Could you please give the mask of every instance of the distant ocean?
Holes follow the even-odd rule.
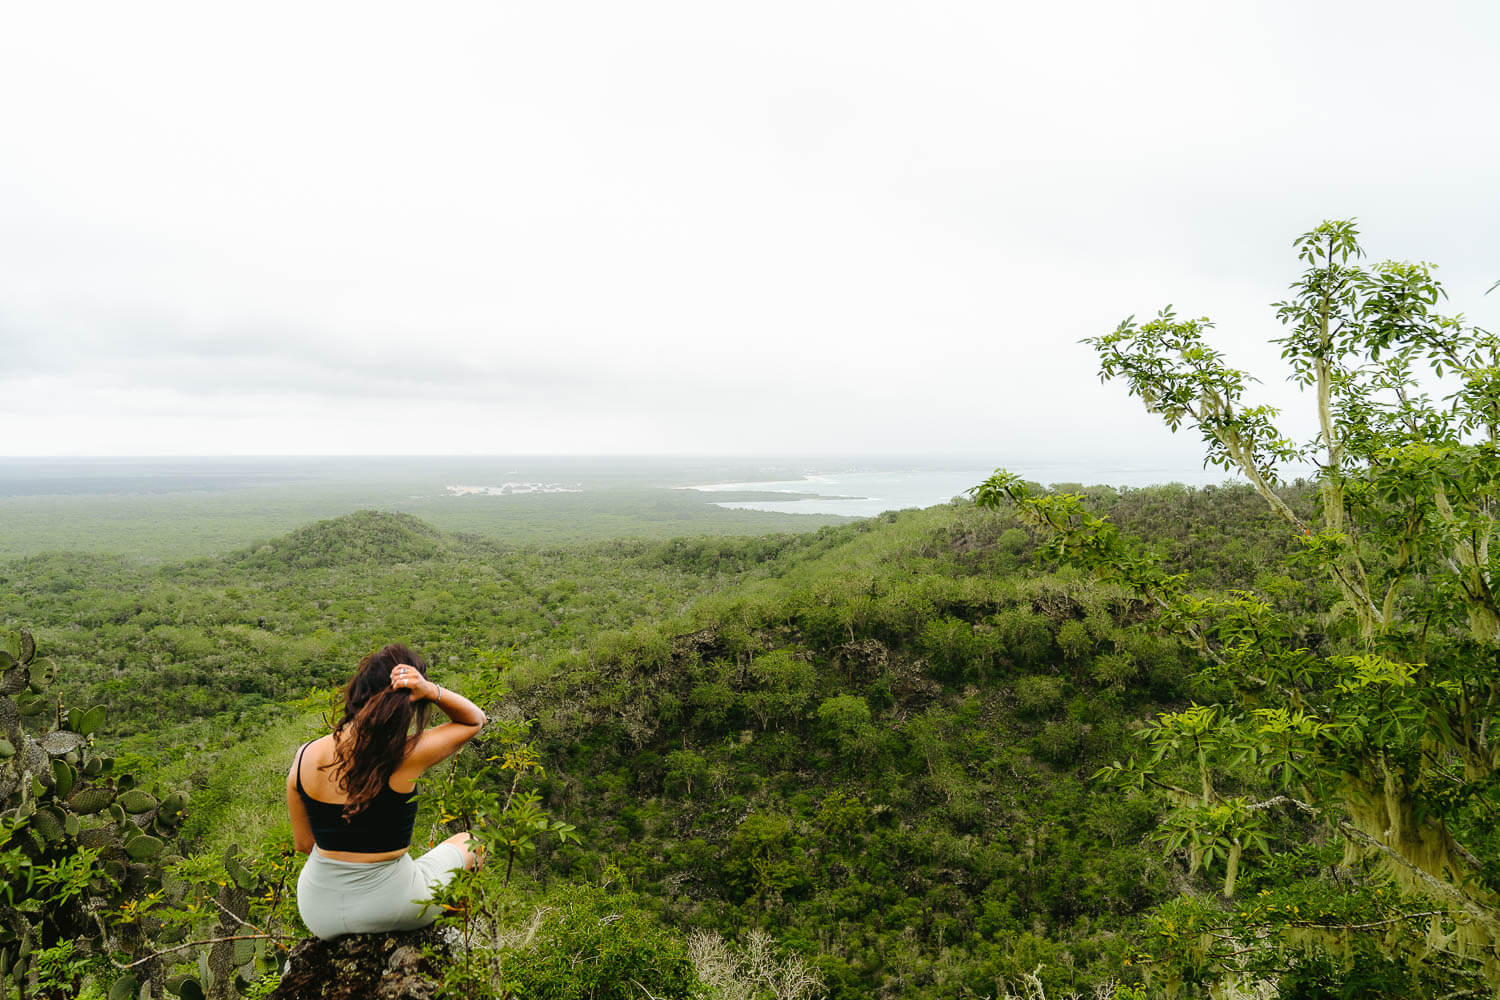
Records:
[[[695,485],[686,488],[708,493],[764,493],[764,497],[712,501],[727,508],[798,514],[819,514],[868,517],[892,510],[933,506],[962,495],[991,475],[994,468],[961,470],[810,472],[797,479],[730,482]],[[1144,486],[1175,482],[1193,486],[1217,485],[1232,477],[1217,469],[1174,469],[1133,466],[1107,467],[1065,463],[1019,463],[1005,467],[1010,471],[1045,485],[1057,483],[1105,484],[1113,486]]]
[[[118,458],[0,458],[0,498],[239,494],[268,490],[308,493],[343,487],[361,494],[372,504],[476,496],[496,496],[674,488],[701,492],[705,500],[724,507],[771,512],[867,517],[891,510],[943,504],[986,479],[994,469],[951,459],[946,465],[918,458],[778,457],[550,457],[253,456],[242,457]],[[1009,470],[1042,484],[1071,483],[1141,486],[1170,482],[1200,485],[1223,483],[1227,476],[1217,470],[1055,462],[1001,462]]]

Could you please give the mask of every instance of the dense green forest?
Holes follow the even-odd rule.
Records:
[[[541,807],[580,836],[566,845],[541,840],[522,866],[520,906],[601,884],[670,950],[703,931],[735,943],[760,930],[817,975],[826,996],[998,996],[1033,972],[1053,991],[1140,980],[1151,908],[1194,884],[1182,863],[1148,840],[1160,812],[1152,796],[1099,786],[1089,776],[1124,751],[1146,718],[1191,699],[1191,651],[1150,623],[1137,598],[1043,559],[1038,534],[1009,515],[959,503],[796,534],[522,546],[440,531],[409,515],[365,512],[325,521],[222,557],[148,563],[113,556],[47,553],[0,564],[0,621],[29,625],[55,664],[64,701],[108,706],[97,736],[153,784],[191,795],[177,844],[185,858],[216,857],[231,841],[272,858],[288,838],[280,781],[295,745],[317,734],[334,689],[364,652],[396,637],[423,649],[439,677],[492,695],[493,729],[528,721]],[[1273,583],[1287,550],[1247,487],[1084,491],[1201,588]],[[460,758],[439,781],[447,790],[485,769],[482,749]],[[447,829],[436,795],[424,804],[427,829]],[[1305,506],[1310,490],[1292,487],[1287,502]]]
[[[824,554],[697,604],[685,625],[607,638],[589,652],[562,659],[542,679],[518,689],[521,713],[538,718],[539,744],[563,771],[543,785],[550,804],[586,832],[581,846],[556,853],[554,868],[585,877],[610,862],[661,904],[669,920],[735,934],[752,925],[769,928],[816,961],[831,996],[995,996],[1040,966],[1042,983],[1061,991],[1127,978],[1145,912],[1172,893],[1178,876],[1144,840],[1158,817],[1149,797],[1091,787],[1088,777],[1120,752],[1141,720],[1188,697],[1186,652],[1175,640],[1139,626],[1141,608],[1127,592],[1035,566],[1030,534],[1004,519],[959,504],[843,529],[841,544]],[[1165,552],[1192,552],[1192,573],[1241,586],[1274,560],[1242,491],[1165,489],[1095,495],[1133,523],[1155,526]]]
[[[323,519],[360,509],[412,514],[443,531],[481,535],[514,543],[564,545],[621,538],[663,538],[704,534],[757,534],[807,531],[849,519],[812,513],[793,515],[719,507],[700,492],[673,487],[683,483],[736,481],[777,476],[796,478],[801,467],[741,461],[614,459],[346,459],[219,460],[103,463],[11,460],[0,465],[0,559],[63,551],[111,554],[146,563],[176,562],[184,557],[222,555]],[[523,492],[504,495],[448,495],[447,485],[496,483],[512,480],[551,482],[571,492]],[[786,494],[721,491],[712,500],[789,499]]]

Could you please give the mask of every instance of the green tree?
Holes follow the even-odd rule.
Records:
[[[1500,622],[1491,549],[1500,492],[1500,338],[1436,309],[1445,294],[1426,263],[1388,262],[1365,268],[1353,222],[1326,222],[1293,243],[1306,268],[1275,312],[1287,332],[1278,341],[1293,378],[1311,394],[1319,430],[1302,444],[1281,431],[1276,409],[1249,399],[1253,379],[1210,345],[1208,319],[1180,319],[1169,307],[1148,323],[1127,319],[1110,334],[1091,339],[1104,381],[1121,381],[1174,430],[1187,424],[1203,436],[1207,462],[1244,475],[1301,548],[1288,572],[1305,582],[1292,596],[1244,591],[1204,597],[1091,510],[1077,493],[1040,494],[1002,470],[973,491],[981,506],[1011,506],[1048,536],[1052,553],[1130,585],[1157,610],[1160,623],[1189,637],[1202,658],[1197,680],[1209,703],[1160,716],[1145,730],[1145,753],[1106,771],[1114,777],[1164,789],[1172,805],[1164,841],[1222,874],[1221,896],[1234,897],[1242,868],[1255,858],[1272,868],[1300,850],[1311,862],[1318,831],[1342,844],[1345,853],[1319,875],[1302,872],[1284,906],[1240,902],[1233,916],[1205,909],[1191,932],[1168,920],[1205,978],[1251,969],[1270,950],[1282,970],[1309,946],[1356,957],[1369,944],[1378,960],[1400,960],[1456,989],[1500,990],[1500,842],[1496,836]],[[1278,470],[1300,462],[1316,464],[1318,513],[1306,519],[1288,502]]]
[[[752,813],[744,818],[727,844],[723,861],[723,870],[726,877],[756,899],[758,909],[764,909],[769,898],[796,885],[801,875],[794,855],[796,838],[791,820],[782,814]]]
[[[871,727],[871,714],[868,703],[861,695],[841,694],[826,699],[818,706],[817,715],[833,743],[843,752],[848,753],[858,749],[869,734]]]
[[[809,664],[785,649],[777,649],[752,659],[747,672],[755,683],[744,696],[745,703],[765,730],[773,723],[794,720],[800,716],[808,703],[817,680],[816,670]]]
[[[708,783],[709,775],[707,763],[702,756],[692,751],[683,749],[671,752],[667,755],[664,782],[666,788],[688,799],[693,798],[693,788],[695,783],[701,788]]]

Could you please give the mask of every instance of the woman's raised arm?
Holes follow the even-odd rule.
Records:
[[[430,700],[452,720],[418,734],[416,743],[397,772],[406,772],[412,780],[423,771],[450,756],[477,734],[486,722],[486,715],[477,705],[457,692],[447,689],[424,677],[412,666],[398,666],[391,673],[392,686],[409,690],[413,701]]]

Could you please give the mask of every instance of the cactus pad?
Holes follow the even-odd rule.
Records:
[[[98,705],[82,713],[78,725],[74,727],[78,732],[84,735],[92,734],[103,726],[107,712],[103,705]]]
[[[157,799],[149,793],[142,789],[132,788],[122,794],[119,798],[119,803],[127,813],[136,814],[144,813],[156,808],[158,804]]]
[[[137,996],[141,986],[132,974],[127,973],[115,980],[108,993],[108,1000],[132,1000]]]
[[[146,861],[156,857],[162,850],[164,846],[163,841],[153,836],[144,834],[129,841],[125,846],[126,853],[133,859],[137,861]]]
[[[50,657],[44,657],[31,661],[28,665],[32,675],[31,684],[39,683],[44,686],[49,686],[55,681],[57,674],[57,665]]]
[[[42,739],[42,747],[49,756],[62,756],[77,749],[83,744],[85,737],[78,733],[62,730],[57,730],[44,735]]]
[[[50,780],[50,768],[47,763],[47,756],[37,741],[28,736],[23,736],[21,747],[22,770],[35,775],[47,767],[47,776]]]
[[[77,838],[80,846],[104,850],[120,846],[120,838],[110,827],[99,827],[80,831]]]
[[[77,773],[66,760],[54,759],[52,763],[53,786],[55,795],[59,798],[66,798],[76,785]]]
[[[80,789],[68,799],[69,806],[76,812],[82,815],[88,815],[96,813],[110,805],[114,797],[112,792],[106,787],[95,786]]]
[[[64,838],[65,831],[64,824],[61,816],[48,806],[37,810],[31,818],[31,826],[49,842],[57,842]]]
[[[238,888],[248,890],[254,886],[255,882],[253,874],[239,860],[237,856],[227,856],[225,860],[225,871]]]
[[[0,695],[10,695],[18,693],[27,687],[30,680],[29,673],[26,668],[11,664],[0,676]],[[0,654],[1,659],[4,654]]]

